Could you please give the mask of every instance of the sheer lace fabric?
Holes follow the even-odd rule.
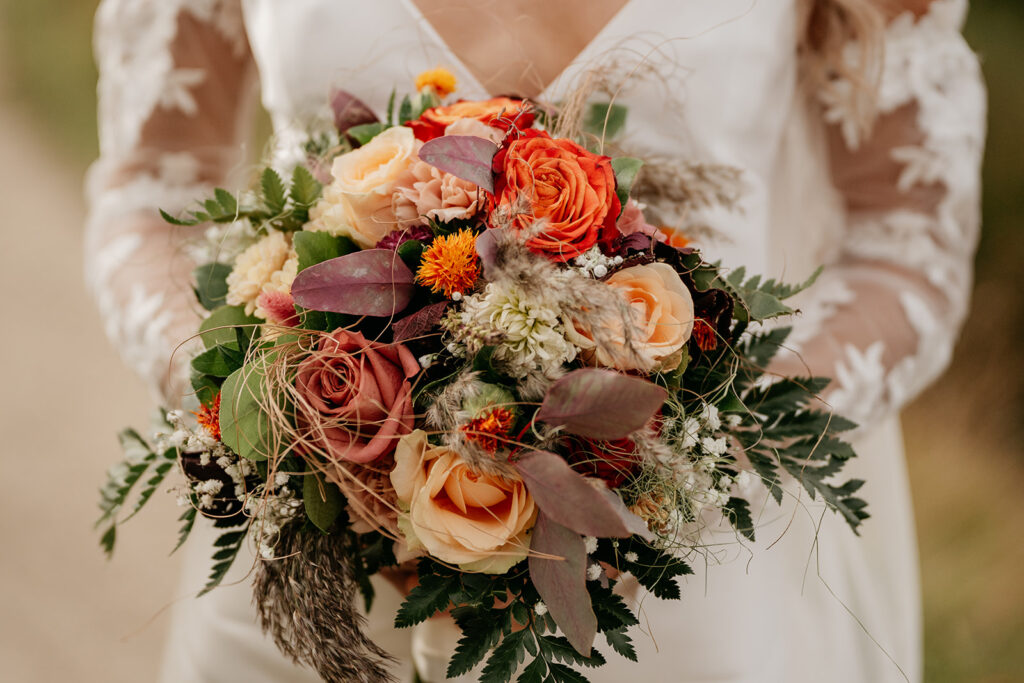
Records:
[[[185,390],[183,365],[188,355],[175,347],[194,333],[198,318],[191,292],[184,286],[193,265],[183,246],[200,228],[172,228],[158,216],[157,206],[174,213],[206,193],[211,185],[223,183],[229,170],[238,162],[245,98],[252,82],[253,68],[237,0],[183,0],[155,2],[104,0],[96,17],[95,49],[100,71],[100,158],[91,168],[86,185],[90,208],[86,232],[86,274],[99,306],[107,334],[127,363],[167,400],[179,402]]]
[[[972,262],[979,231],[980,165],[984,138],[985,96],[977,60],[959,33],[968,6],[965,0],[937,0],[920,19],[908,12],[895,19],[888,29],[879,95],[880,117],[867,139],[860,139],[853,84],[836,79],[818,93],[830,128],[833,178],[846,203],[848,218],[837,264],[831,265],[801,303],[802,313],[788,344],[801,356],[784,358],[778,368],[787,372],[810,372],[836,378],[827,400],[839,412],[864,425],[900,407],[936,378],[946,366],[967,310],[972,274]]]

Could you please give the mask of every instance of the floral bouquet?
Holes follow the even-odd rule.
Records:
[[[388,681],[388,655],[363,635],[354,597],[374,598],[370,576],[403,568],[418,577],[394,620],[406,628],[448,610],[463,633],[447,670],[453,677],[483,666],[480,681],[584,681],[576,667],[602,665],[598,633],[617,655],[636,659],[628,630],[638,619],[613,587],[626,574],[660,599],[676,599],[709,515],[731,522],[741,540],[755,538],[750,497],[760,486],[781,502],[780,478],[790,475],[844,516],[854,529],[867,516],[857,481],[833,482],[852,450],[835,435],[854,425],[815,406],[825,379],[769,377],[764,369],[787,334],[785,328],[761,329],[759,322],[793,313],[782,301],[800,289],[709,264],[675,230],[651,225],[631,191],[643,196],[642,161],[599,152],[627,114],[618,104],[545,109],[511,98],[445,103],[452,81],[444,70],[422,75],[419,94],[391,101],[383,121],[351,94],[333,95],[334,126],[312,133],[287,183],[274,167],[264,169],[254,190],[237,197],[221,189],[184,218],[163,214],[173,224],[214,223],[215,257],[195,270],[193,288],[207,314],[197,332],[203,348],[191,358],[191,381],[199,406],[193,418],[179,410],[162,412],[162,425],[151,441],[128,429],[121,436],[127,455],[102,490],[103,545],[112,552],[120,513],[138,482],[137,511],[176,468],[182,472],[183,542],[200,514],[219,528],[208,589],[216,587],[247,540],[258,548],[253,588],[261,622],[283,651],[330,681]],[[720,197],[729,194],[689,185],[716,173],[678,173],[673,196]]]

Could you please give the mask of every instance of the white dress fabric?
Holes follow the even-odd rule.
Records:
[[[816,93],[801,85],[799,0],[631,0],[539,99],[556,102],[582,72],[604,60],[646,65],[617,95],[630,111],[621,144],[633,154],[731,165],[742,169],[745,189],[741,210],[706,216],[716,233],[699,244],[711,258],[795,282],[825,263],[826,275],[803,297],[791,344],[800,354],[781,366],[836,378],[826,400],[861,425],[854,442],[859,456],[846,473],[868,481],[862,492],[872,512],[859,537],[794,486],[782,507],[758,498],[758,542],[742,545],[725,529],[707,531],[710,553],[683,583],[684,600],[665,602],[639,593],[625,581],[641,613],[635,664],[618,657],[599,642],[610,663],[586,675],[596,683],[627,680],[757,683],[920,681],[920,610],[915,537],[897,414],[900,407],[942,372],[966,311],[978,225],[979,168],[984,132],[985,100],[976,59],[960,36],[966,0],[936,0],[925,16],[902,15],[889,25],[879,105],[881,115],[871,136],[859,135],[852,85],[838,78]],[[488,96],[410,0],[353,3],[334,0],[104,0],[98,13],[96,47],[101,73],[101,157],[89,175],[88,274],[112,338],[128,361],[171,401],[181,400],[178,343],[194,330],[198,314],[181,285],[191,263],[183,244],[199,230],[171,230],[154,219],[153,207],[177,210],[215,183],[231,183],[253,73],[274,123],[279,162],[286,165],[309,122],[324,115],[331,87],[348,89],[382,113],[391,89],[410,90],[416,73],[442,64],[456,73],[462,98]],[[287,663],[258,629],[244,577],[251,563],[240,557],[232,577],[240,582],[176,607],[162,680],[177,683],[315,681],[317,676]],[[449,620],[438,618],[406,632],[388,626],[399,596],[383,585],[381,604],[368,615],[374,636],[401,660],[396,671],[409,679],[413,661],[423,681],[439,683],[458,634]],[[192,539],[184,590],[197,590],[205,577],[208,543]]]

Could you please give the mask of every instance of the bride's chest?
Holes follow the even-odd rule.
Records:
[[[795,74],[796,15],[795,0],[632,0],[610,19],[566,70],[544,87],[541,98],[557,102],[581,73],[596,65],[614,63],[620,76],[633,71],[633,75],[608,84],[630,109],[628,132],[642,145],[696,148],[715,146],[708,139],[744,141],[763,136],[784,116]],[[411,90],[416,73],[442,65],[457,73],[460,95],[469,98],[486,96],[481,80],[487,80],[475,64],[466,64],[456,56],[411,0],[377,0],[359,3],[336,0],[244,0],[248,33],[260,71],[264,102],[278,123],[297,122],[324,109],[329,89],[338,87],[353,91],[375,108],[383,109],[391,90]]]

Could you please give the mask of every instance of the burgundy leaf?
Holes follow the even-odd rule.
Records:
[[[624,250],[630,250],[642,252],[650,250],[652,238],[648,235],[639,232],[635,232],[622,238],[620,248]]]
[[[528,562],[530,577],[553,619],[576,651],[589,658],[597,631],[597,620],[592,607],[590,595],[586,587],[586,552],[584,542],[580,535],[540,514],[533,530],[530,556]],[[541,557],[535,554],[552,555],[556,558]]]
[[[395,322],[392,326],[394,341],[401,342],[422,336],[434,329],[442,318],[448,306],[448,301],[443,301],[425,307]]]
[[[333,111],[335,125],[338,131],[343,134],[350,128],[359,125],[377,122],[378,118],[368,105],[347,91],[337,89],[331,96],[331,107]]]
[[[489,228],[480,233],[477,237],[475,243],[475,247],[483,269],[486,278],[490,269],[493,265],[497,256],[500,241],[504,235],[505,228]]]
[[[384,249],[369,249],[348,254],[308,267],[299,273],[292,286],[292,295],[296,304],[308,309],[346,314],[385,317],[391,316],[403,310],[408,305],[414,290],[412,273],[395,251]]]
[[[485,139],[473,136],[452,135],[439,137],[424,143],[419,152],[419,159],[441,170],[473,183],[492,194],[494,190],[491,162],[498,149],[497,145]]]
[[[540,510],[554,521],[578,533],[596,537],[611,538],[626,538],[636,533],[637,524],[644,524],[619,501],[617,505],[610,499],[618,496],[604,488],[604,483],[596,479],[596,485],[571,468],[566,461],[557,455],[544,451],[532,451],[518,459],[514,465],[526,484],[528,490]]]
[[[586,368],[568,373],[550,387],[536,416],[538,420],[554,425],[561,425],[570,433],[601,440],[612,440],[626,437],[644,426],[660,409],[667,397],[665,389],[646,380],[602,369]]]

